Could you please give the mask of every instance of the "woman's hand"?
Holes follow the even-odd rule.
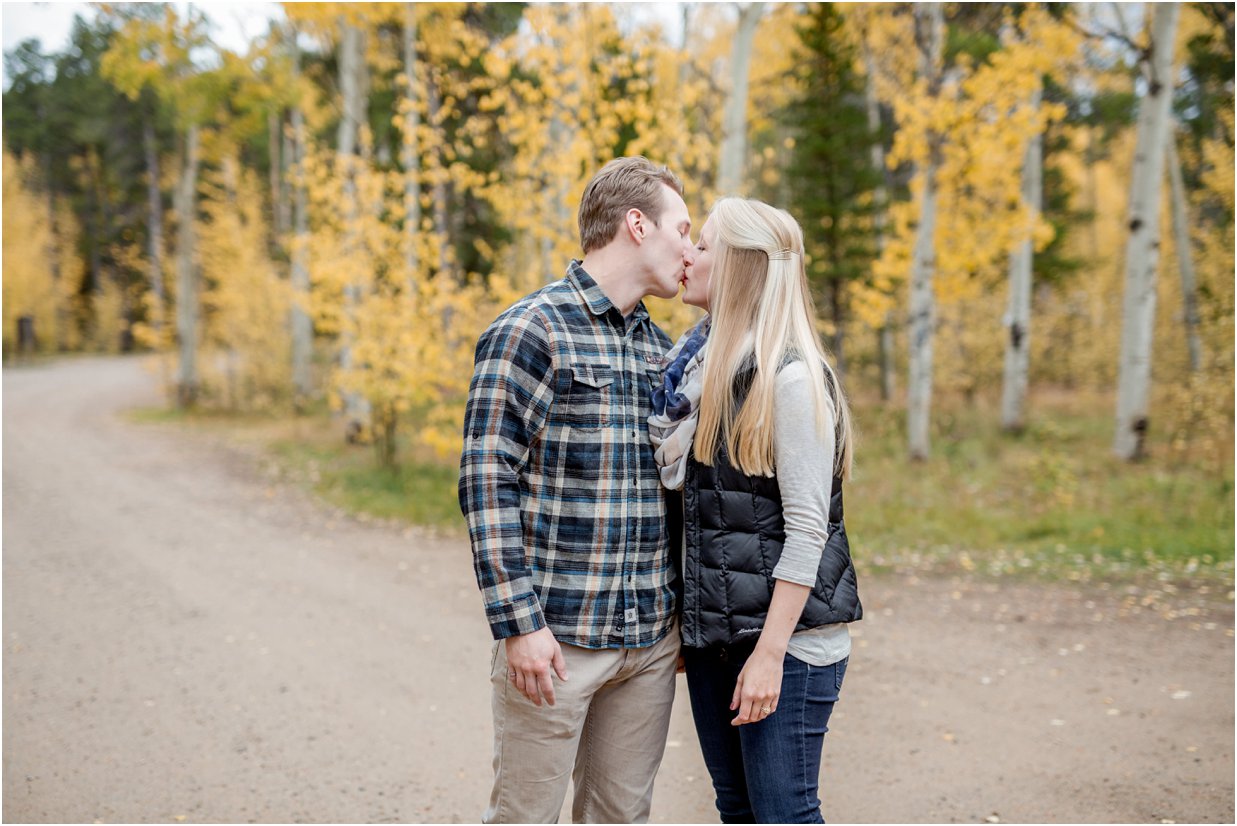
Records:
[[[737,681],[730,709],[740,711],[731,724],[736,726],[760,721],[776,711],[781,689],[784,658],[789,641],[810,592],[809,586],[783,580],[776,580],[767,618],[755,648],[742,669]]]
[[[783,670],[783,654],[758,644],[746,662],[738,677],[730,708],[739,712],[731,723],[732,727],[760,721],[776,711],[781,689]]]

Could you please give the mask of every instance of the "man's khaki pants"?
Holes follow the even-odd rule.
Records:
[[[483,823],[557,823],[570,780],[574,779],[573,822],[642,823],[649,819],[654,780],[663,756],[675,688],[675,672],[680,643],[677,623],[663,640],[647,648],[591,650],[563,644],[568,682],[553,677],[557,705],[536,707],[509,681],[505,643],[497,641],[491,671],[493,695],[495,782]]]

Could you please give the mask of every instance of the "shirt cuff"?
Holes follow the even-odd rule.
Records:
[[[817,547],[810,544],[802,545],[794,542],[792,538],[788,537],[781,556],[771,575],[775,578],[810,587],[815,587],[821,557],[824,549],[824,543]]]
[[[493,637],[497,640],[532,633],[546,626],[544,616],[536,594],[529,593],[511,602],[486,607],[486,613]]]

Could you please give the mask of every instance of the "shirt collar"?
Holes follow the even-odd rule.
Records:
[[[611,310],[618,312],[618,309],[591,276],[583,267],[581,260],[573,260],[568,268],[567,278],[580,294],[592,314],[599,317],[603,316]],[[643,301],[639,301],[630,316],[630,321],[633,325],[643,320],[649,316]]]

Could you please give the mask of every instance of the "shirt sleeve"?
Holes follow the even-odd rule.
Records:
[[[774,448],[777,478],[782,500],[786,537],[781,557],[773,572],[773,577],[812,587],[815,583],[821,556],[828,538],[828,508],[832,485],[835,448],[835,412],[833,403],[826,392],[823,433],[817,429],[807,363],[796,361],[785,366],[778,374],[774,408]]]
[[[531,444],[537,439],[547,419],[554,396],[553,358],[546,328],[536,313],[511,311],[493,323],[478,341],[465,415],[458,495],[469,529],[476,577],[483,596],[487,619],[495,640],[530,633],[545,627],[545,619],[527,567],[523,537],[520,475],[527,463]]]

